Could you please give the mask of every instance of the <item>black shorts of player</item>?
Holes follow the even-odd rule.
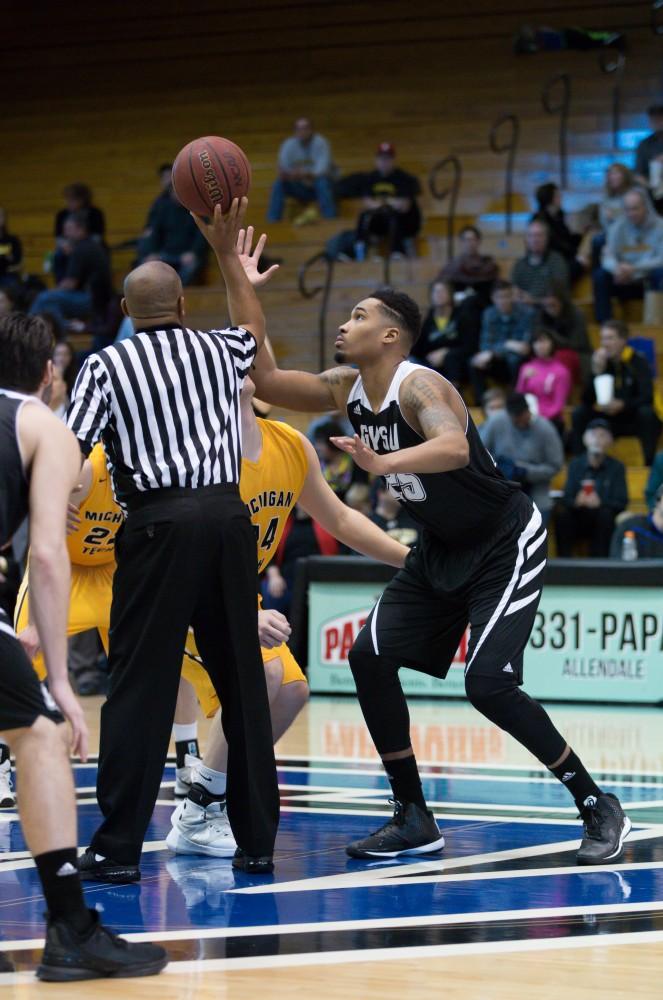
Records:
[[[0,733],[15,729],[31,727],[40,716],[44,716],[55,722],[62,722],[63,718],[47,691],[40,682],[24,650],[7,620],[4,616],[0,615]]]
[[[508,675],[518,684],[522,683],[523,655],[533,624],[540,596],[546,560],[547,534],[539,511],[525,495],[517,494],[509,504],[499,528],[490,538],[470,549],[448,549],[430,533],[424,533],[421,543],[411,551],[402,570],[391,581],[373,609],[355,644],[354,651],[384,657],[404,666],[442,678],[446,676],[468,624],[470,629],[465,672],[483,676]]]

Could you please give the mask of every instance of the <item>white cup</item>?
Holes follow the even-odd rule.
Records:
[[[599,405],[605,405],[611,402],[614,397],[614,375],[607,373],[593,377],[596,400]]]

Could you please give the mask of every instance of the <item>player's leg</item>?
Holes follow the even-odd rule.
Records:
[[[496,546],[485,559],[470,601],[471,637],[468,650],[465,682],[468,699],[486,717],[521,743],[565,785],[575,801],[585,823],[585,835],[578,856],[579,863],[599,863],[619,857],[631,825],[615,796],[602,793],[578,757],[558,731],[544,708],[521,689],[524,651],[530,635],[539,601],[546,558],[546,532],[536,510],[530,520]]]
[[[172,732],[176,753],[176,773],[174,793],[176,798],[185,798],[189,791],[192,783],[192,772],[194,767],[200,760],[200,752],[198,738],[198,720],[199,704],[197,695],[193,685],[181,676]]]
[[[391,856],[430,853],[444,847],[444,840],[425,801],[410,737],[410,721],[408,708],[399,677],[399,666],[408,666],[439,676],[445,675],[452,661],[466,626],[466,609],[449,601],[441,601],[429,586],[424,572],[422,551],[418,548],[410,555],[406,568],[395,576],[375,606],[350,652],[349,660],[364,718],[389,778],[395,801],[394,817],[375,833],[349,845],[347,851],[353,857]]]
[[[48,922],[45,949],[37,975],[43,980],[62,981],[128,975],[145,975],[160,971],[168,960],[163,949],[150,945],[130,945],[109,934],[100,924],[96,911],[88,909],[85,903],[77,867],[76,812],[73,782],[65,745],[55,721],[60,715],[46,704],[37,678],[21,646],[7,628],[0,631],[0,729],[14,753],[21,790],[19,813],[26,842],[34,858],[46,901]]]

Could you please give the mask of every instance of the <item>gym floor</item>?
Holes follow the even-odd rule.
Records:
[[[593,869],[577,868],[574,855],[581,832],[575,809],[565,790],[510,739],[461,701],[411,701],[412,732],[427,797],[447,838],[443,853],[419,860],[360,862],[346,858],[344,844],[378,826],[389,812],[389,790],[354,699],[314,697],[277,749],[283,810],[273,876],[258,878],[232,872],[229,860],[169,855],[164,843],[173,806],[174,765],[169,762],[144,849],[141,884],[130,886],[90,886],[85,894],[109,925],[134,939],[159,941],[168,948],[172,961],[161,978],[61,986],[38,984],[31,971],[37,961],[43,932],[43,899],[14,811],[0,812],[0,944],[18,971],[0,976],[5,997],[78,996],[230,997],[235,998],[317,995],[315,1000],[402,996],[417,989],[444,992],[445,997],[499,998],[584,997],[588,988],[600,988],[607,997],[660,997],[663,972],[663,730],[660,709],[549,705],[554,719],[605,790],[618,794],[635,824],[622,862]],[[74,766],[79,804],[79,845],[85,847],[99,817],[94,795],[96,763]],[[85,699],[91,728],[97,739],[100,699]]]

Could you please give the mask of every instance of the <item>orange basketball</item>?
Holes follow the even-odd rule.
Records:
[[[233,199],[245,196],[249,190],[251,178],[250,164],[242,149],[230,140],[214,136],[206,136],[192,141],[181,149],[173,164],[172,181],[176,196],[188,210],[201,215],[212,215],[216,204],[220,204],[224,215],[228,210]]]

